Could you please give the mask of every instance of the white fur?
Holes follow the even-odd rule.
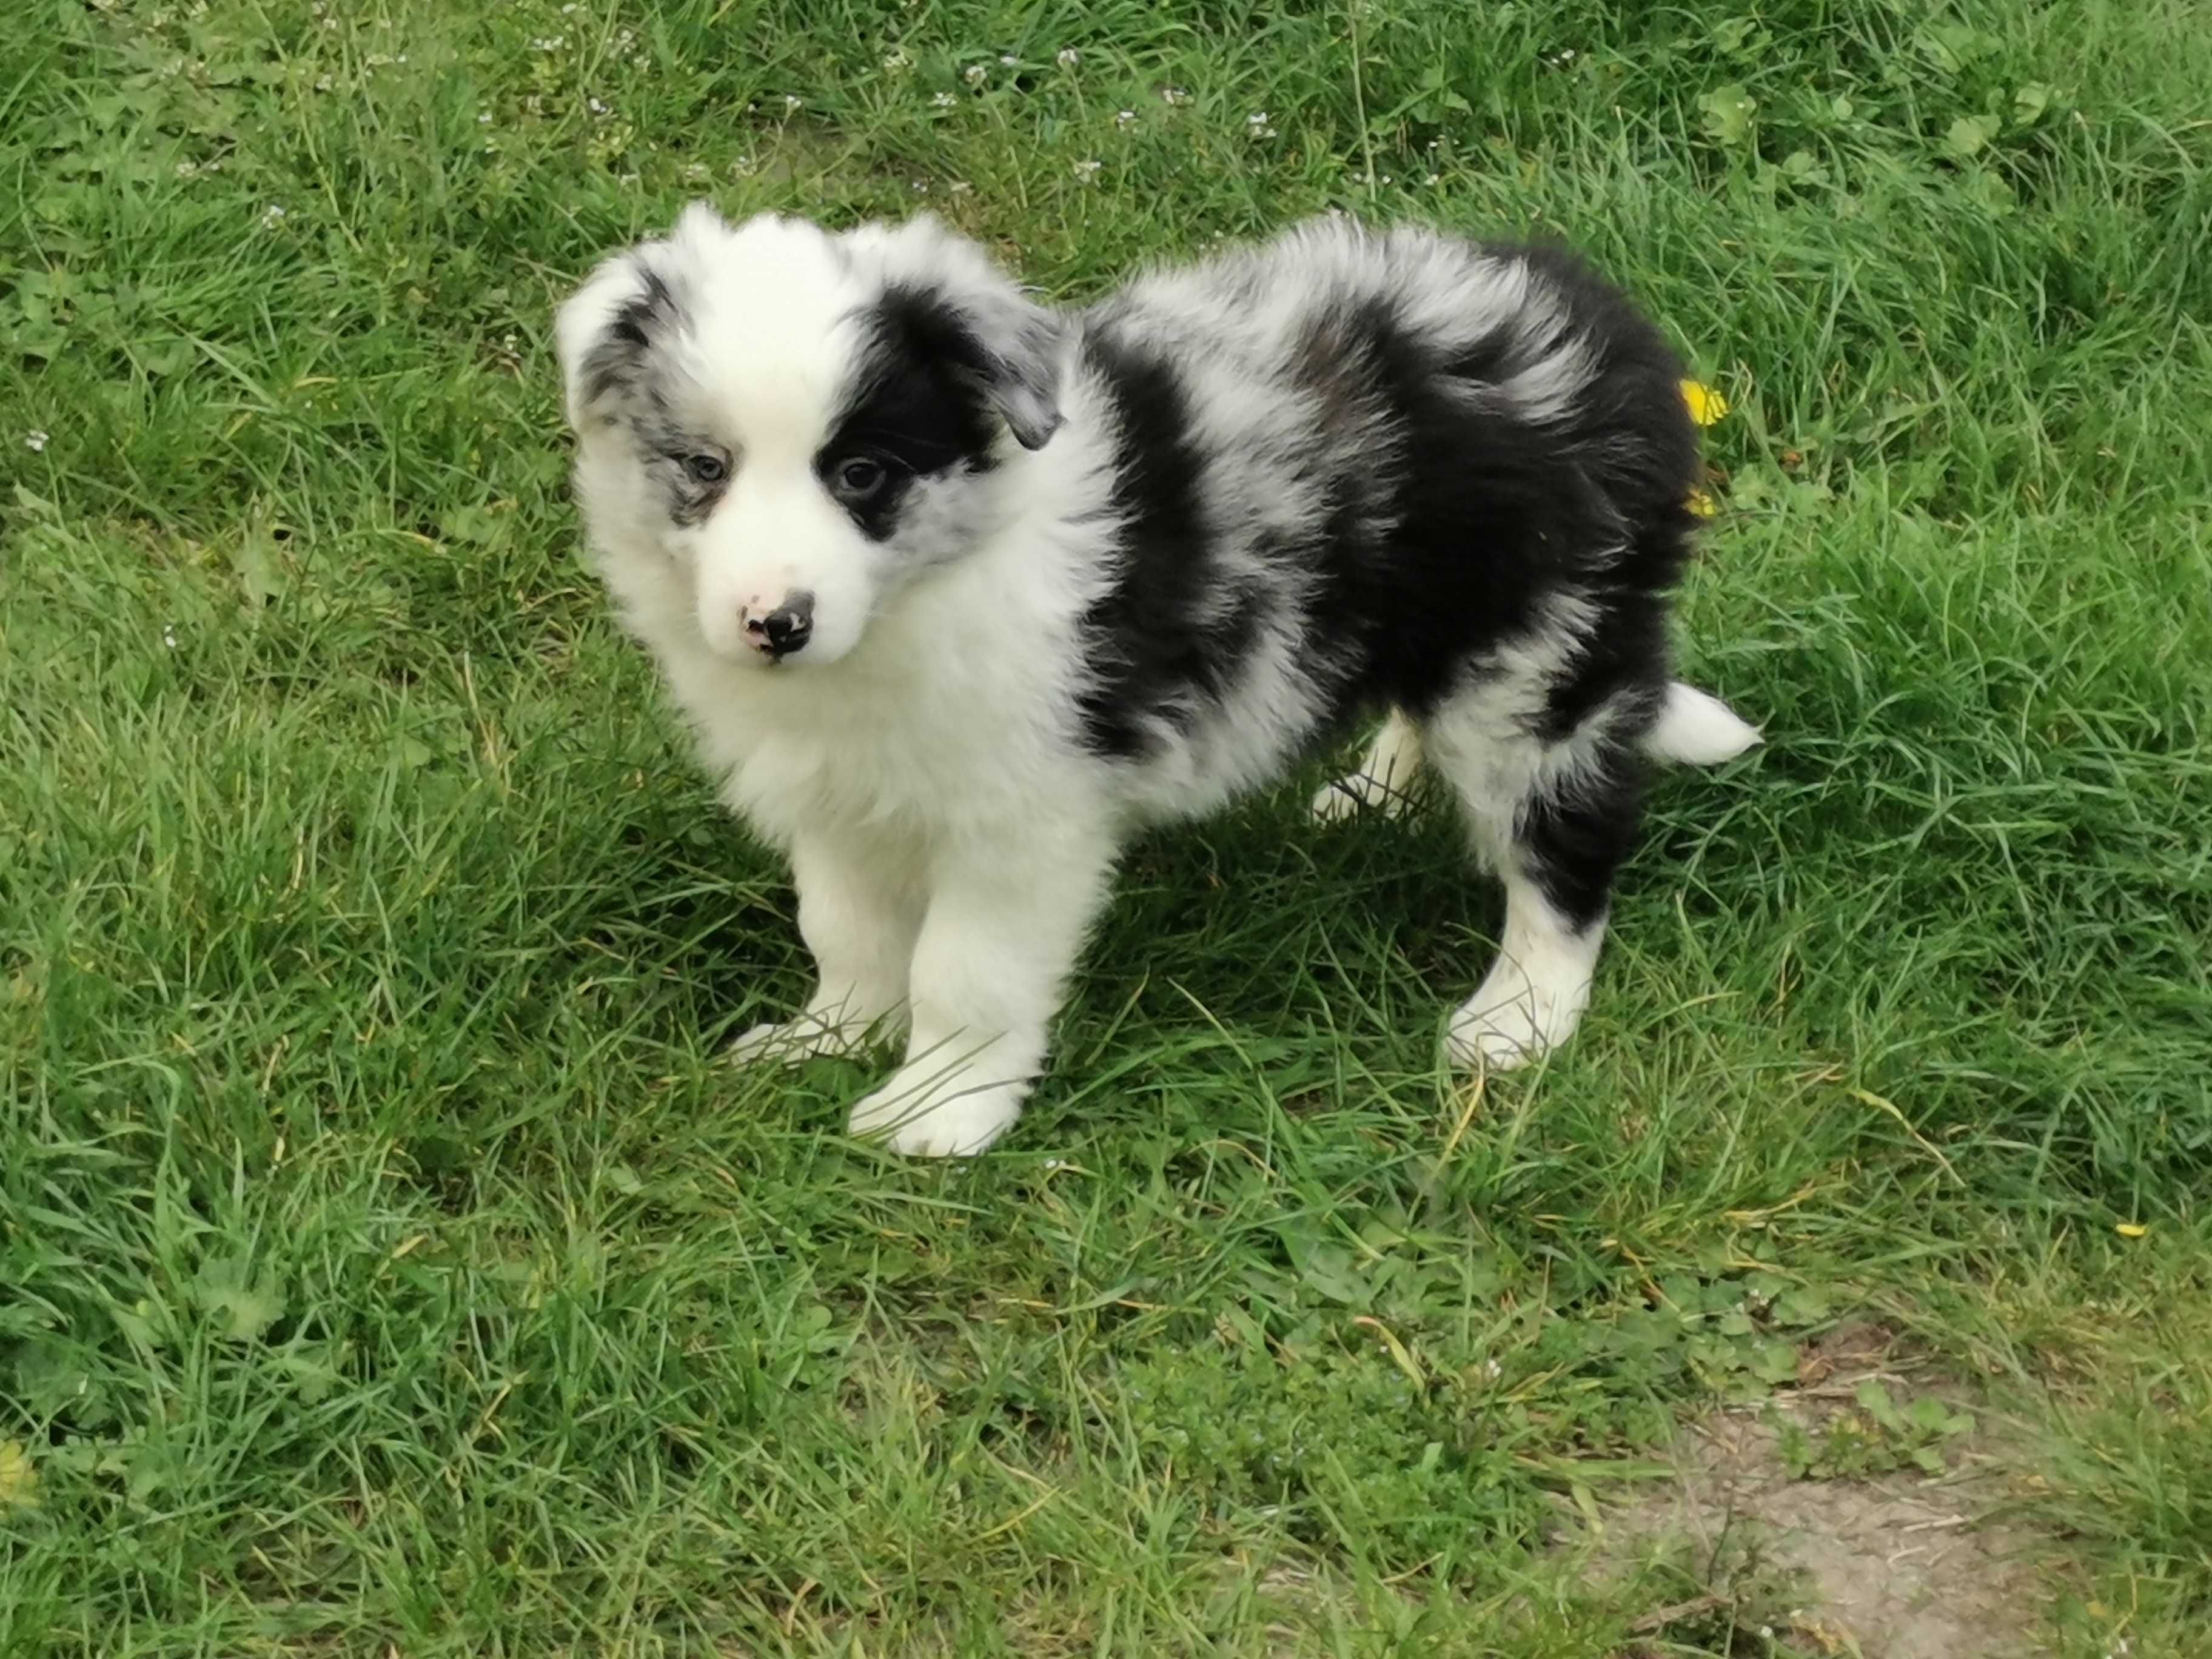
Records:
[[[1364,810],[1377,810],[1387,817],[1398,817],[1410,805],[1422,763],[1419,730],[1401,713],[1393,709],[1354,772],[1322,787],[1311,801],[1311,812],[1319,822],[1332,823],[1348,820]]]
[[[1763,741],[1760,733],[1715,696],[1679,682],[1672,684],[1658,719],[1644,739],[1645,750],[1656,758],[1696,766],[1712,766],[1731,760]]]
[[[1507,896],[1506,920],[1498,955],[1481,985],[1452,1017],[1447,1032],[1447,1051],[1455,1065],[1469,1070],[1509,1071],[1539,1058],[1571,1035],[1586,1007],[1605,930],[1602,920],[1578,932],[1565,925],[1534,884],[1510,869],[1504,876]]]

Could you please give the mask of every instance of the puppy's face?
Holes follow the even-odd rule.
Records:
[[[712,651],[735,662],[794,667],[832,664],[853,651],[902,585],[963,552],[993,526],[995,471],[1011,453],[1001,434],[1036,449],[1056,428],[1057,319],[1027,300],[972,246],[929,218],[831,236],[804,222],[763,216],[734,227],[695,205],[667,240],[647,242],[605,263],[560,312],[557,331],[570,420],[579,436],[579,498],[603,557],[656,561],[689,580],[698,633]]]

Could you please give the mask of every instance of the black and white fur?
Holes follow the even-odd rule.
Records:
[[[818,984],[798,1018],[742,1037],[737,1055],[761,1064],[856,1048],[873,1032],[906,1026],[905,1063],[849,1119],[908,1153],[970,1153],[1011,1126],[1046,1057],[1048,1025],[1124,843],[1143,825],[1202,813],[1270,781],[1363,713],[1389,715],[1373,753],[1318,810],[1393,795],[1418,762],[1455,793],[1508,897],[1500,956],[1447,1030],[1451,1058],[1468,1067],[1516,1065],[1566,1038],[1586,1006],[1615,870],[1632,844],[1648,757],[1714,763],[1757,739],[1721,702],[1669,680],[1665,599],[1690,550],[1697,446],[1672,354],[1622,296],[1566,254],[1320,221],[1262,246],[1144,277],[1085,312],[1036,305],[970,243],[929,217],[836,234],[775,216],[733,225],[695,205],[670,235],[607,260],[561,311],[558,325],[580,502],[597,562],[627,627],[654,653],[732,807],[789,856]]]

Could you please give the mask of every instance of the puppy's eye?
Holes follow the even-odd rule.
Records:
[[[722,482],[728,475],[728,463],[718,455],[701,453],[684,457],[683,465],[692,479],[703,485],[712,485]]]
[[[829,476],[832,490],[842,501],[856,505],[864,504],[878,495],[890,481],[890,471],[881,463],[868,457],[851,457],[835,465]]]

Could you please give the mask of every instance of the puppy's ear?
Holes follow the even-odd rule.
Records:
[[[570,424],[580,431],[592,418],[608,418],[615,404],[643,378],[647,358],[657,344],[688,325],[678,272],[690,266],[712,242],[728,235],[728,227],[710,205],[696,202],[685,209],[669,239],[646,241],[603,262],[556,314],[556,341]]]
[[[976,295],[964,310],[980,351],[975,380],[1018,442],[1029,450],[1041,449],[1063,422],[1058,400],[1063,324],[1059,316],[1009,287],[1001,293]]]
[[[562,370],[567,414],[570,426],[580,433],[593,421],[611,422],[626,394],[641,381],[653,343],[682,322],[674,291],[655,266],[651,243],[604,261],[558,311],[556,320],[556,350]]]
[[[973,243],[926,214],[897,228],[868,227],[853,234],[854,246],[878,252],[885,264],[889,299],[916,331],[919,343],[945,358],[981,393],[1018,442],[1031,451],[1042,447],[1062,422],[1059,402],[1065,319],[1032,300]]]

